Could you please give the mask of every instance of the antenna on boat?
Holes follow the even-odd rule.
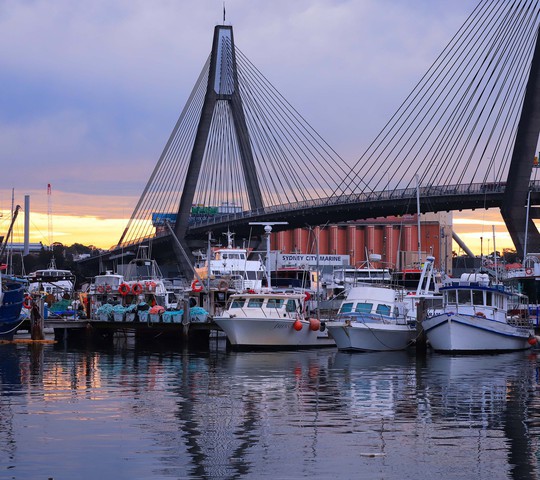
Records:
[[[234,235],[234,233],[230,232],[229,228],[227,231],[222,234],[227,236],[227,248],[233,248],[232,242]]]
[[[270,235],[272,231],[272,225],[287,225],[289,222],[250,222],[249,225],[264,225],[264,230],[267,236],[266,243],[267,243],[266,247],[266,264],[267,286],[270,290],[271,287],[270,260]]]

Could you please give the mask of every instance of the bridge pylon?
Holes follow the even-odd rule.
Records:
[[[528,252],[540,252],[540,233],[532,220],[531,216],[527,216],[527,203],[534,158],[540,133],[540,44],[537,34],[535,48],[533,55],[522,108],[509,170],[503,203],[500,210],[517,252],[521,257]]]
[[[183,238],[187,230],[190,213],[197,183],[209,134],[214,111],[218,102],[227,102],[230,109],[240,154],[243,171],[246,181],[251,208],[255,209],[263,207],[262,195],[258,180],[245,116],[238,84],[238,76],[232,26],[221,26],[215,26],[210,62],[210,67],[206,92],[183,191],[181,197],[175,229],[175,233],[179,238]]]
[[[255,209],[263,207],[263,201],[254,161],[247,125],[238,83],[238,75],[232,26],[217,25],[214,30],[212,49],[210,56],[210,65],[206,92],[198,125],[185,182],[180,201],[174,231],[177,238],[183,243],[189,224],[191,210],[205,152],[215,108],[218,102],[226,102],[230,110],[234,128],[251,208]],[[185,243],[186,251],[190,250]]]

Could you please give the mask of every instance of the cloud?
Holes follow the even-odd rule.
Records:
[[[20,203],[25,192],[32,196],[32,207],[43,213],[47,212],[46,183],[52,183],[54,212],[86,218],[86,225],[92,225],[91,218],[127,218],[132,211],[210,51],[213,27],[222,21],[223,0],[97,0],[77,3],[70,0],[4,0],[0,6],[0,133],[0,164],[14,166],[1,172],[0,208],[9,208],[13,187]],[[475,0],[458,0],[449,5],[447,1],[309,0],[288,1],[230,0],[226,3],[228,24],[233,24],[236,44],[288,100],[347,161],[357,159],[476,5]]]

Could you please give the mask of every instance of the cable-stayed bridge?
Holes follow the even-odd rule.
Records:
[[[538,217],[535,208],[524,208],[540,198],[534,162],[540,130],[540,48],[537,41],[540,22],[540,0],[488,1],[481,1],[365,152],[353,164],[339,157],[235,45],[232,26],[216,26],[209,56],[117,246],[117,251],[151,241],[164,246],[171,238],[164,224],[168,222],[185,250],[212,231],[219,232],[229,229],[246,233],[249,222],[288,221],[287,228],[416,212],[417,191],[422,212],[499,207],[518,251],[540,251],[540,236],[531,218]]]

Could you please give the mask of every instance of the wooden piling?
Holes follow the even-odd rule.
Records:
[[[36,341],[41,341],[45,339],[44,330],[44,321],[43,317],[44,307],[44,300],[41,298],[36,301],[36,299],[32,299],[32,305],[30,314],[31,330],[31,340]]]

